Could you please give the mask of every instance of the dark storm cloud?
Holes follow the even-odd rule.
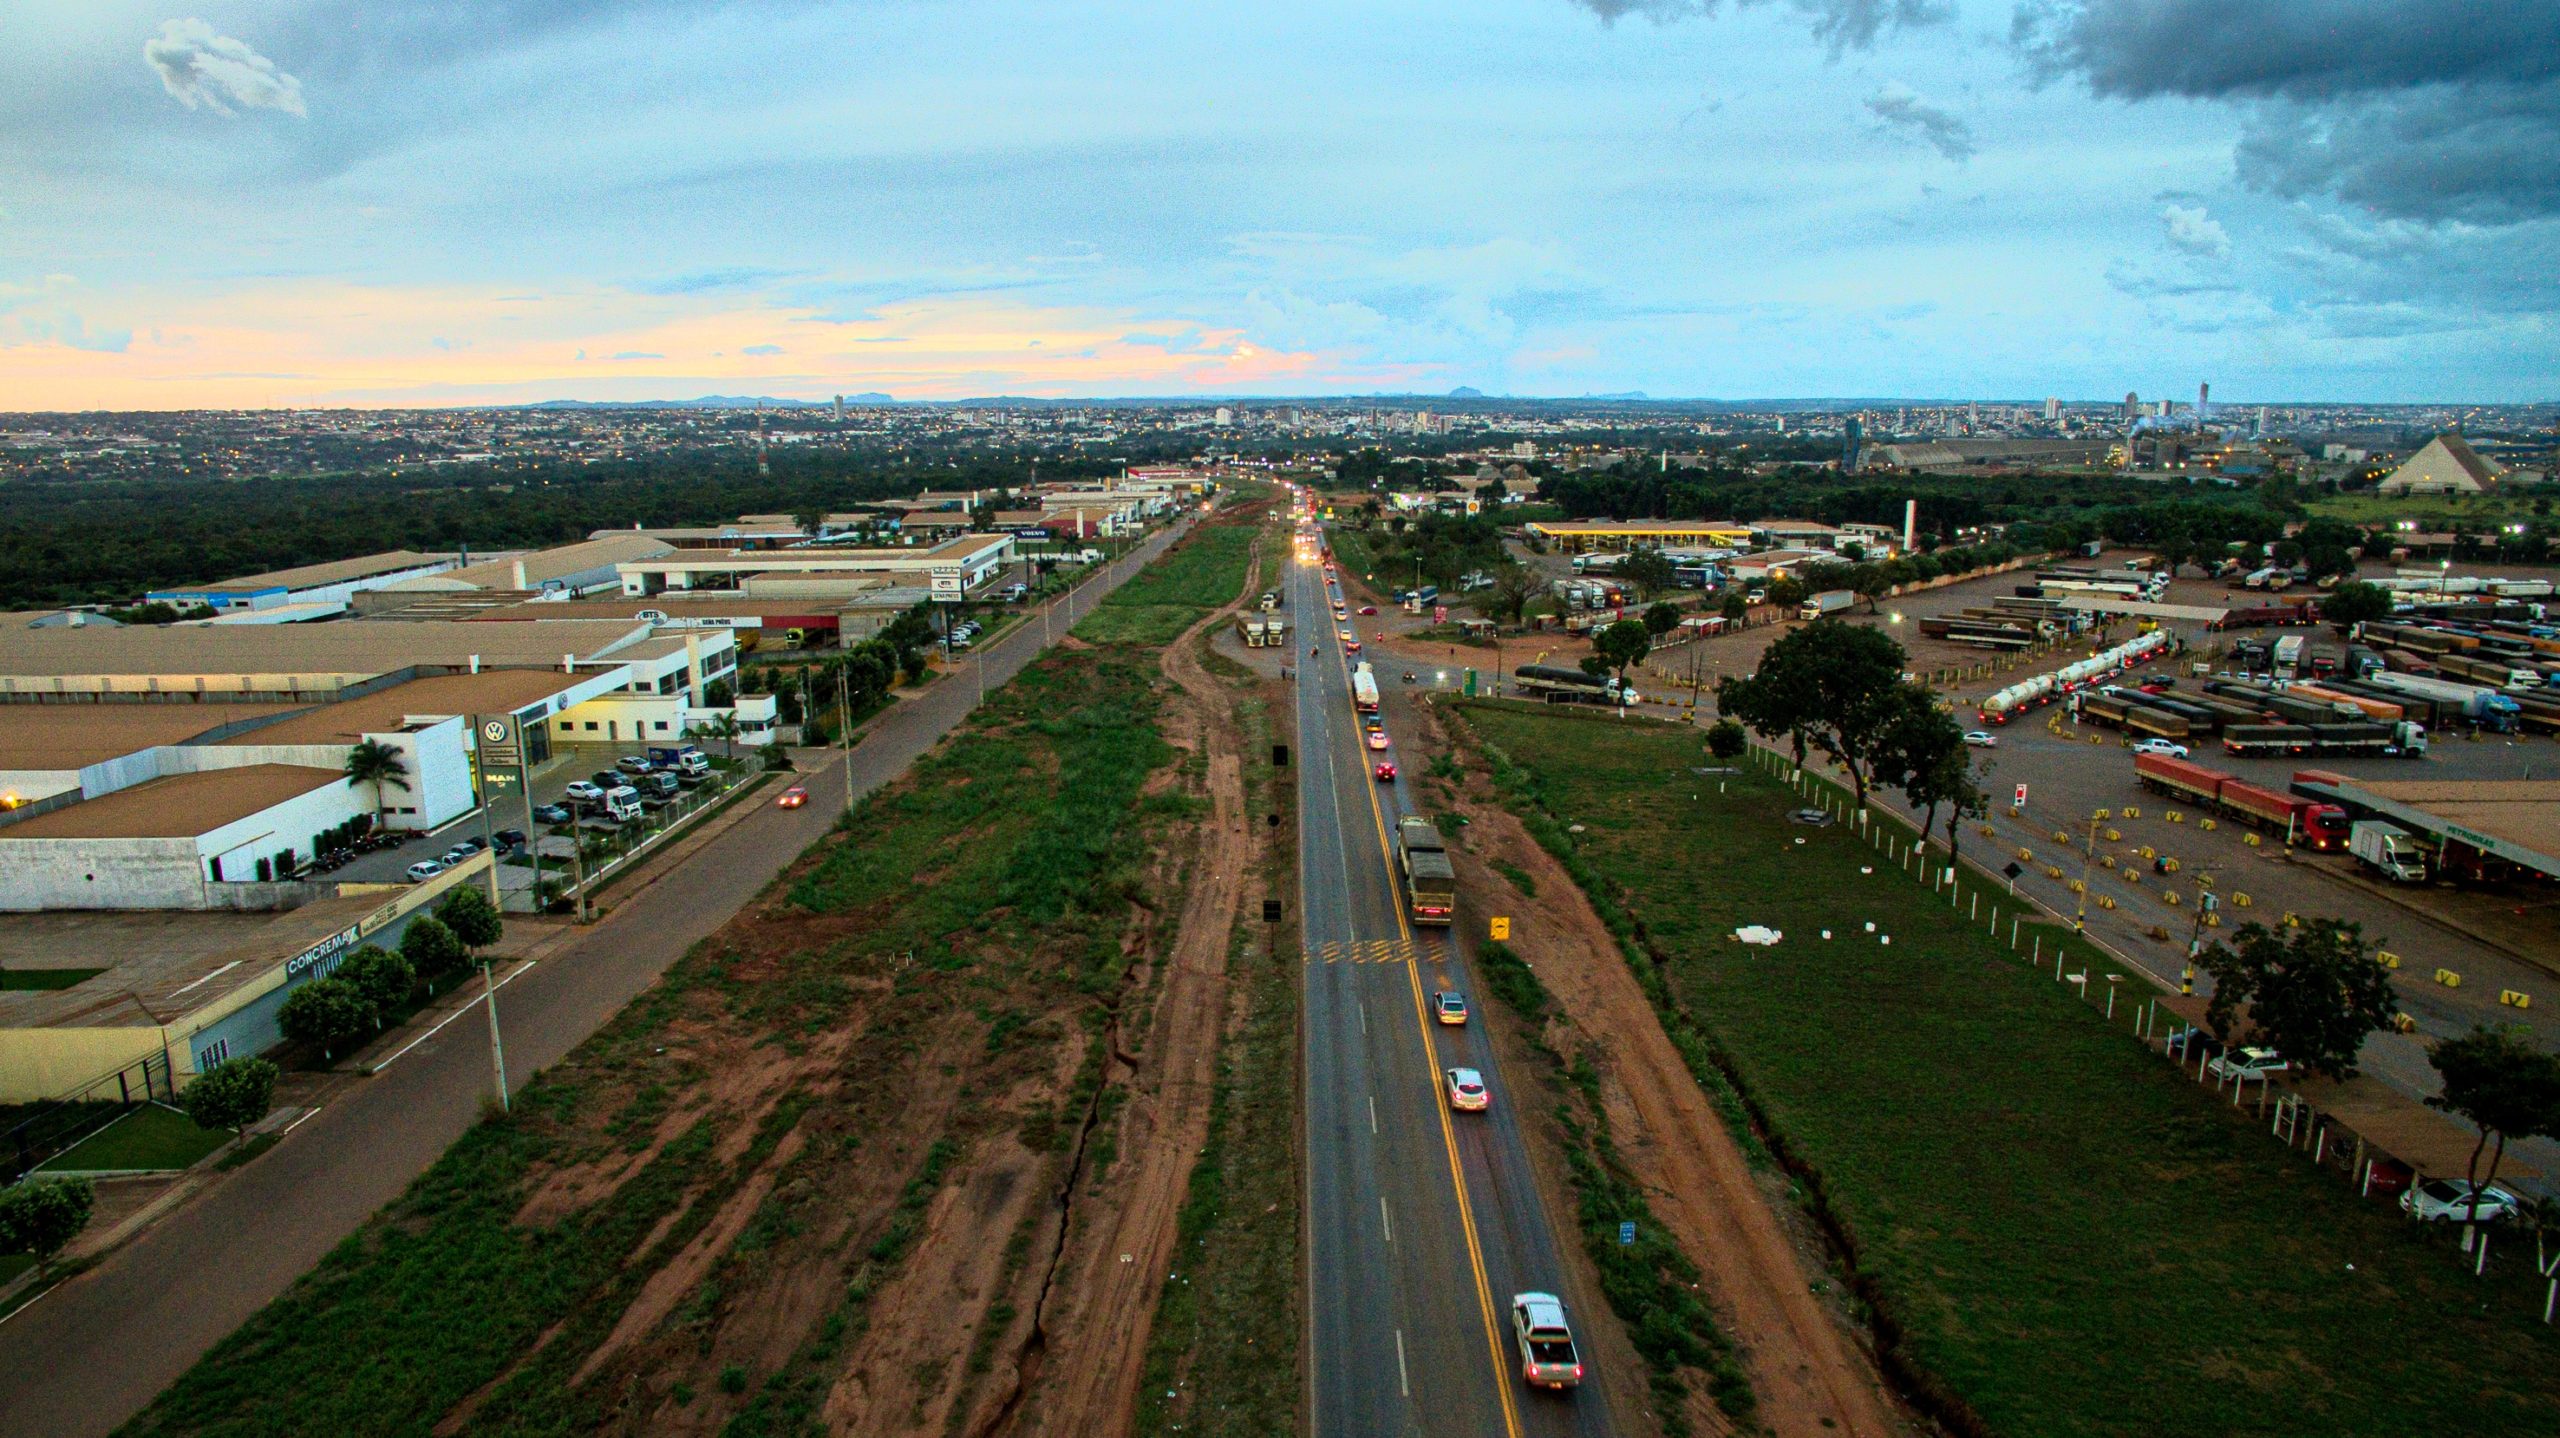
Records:
[[[2277,196],[2334,198],[2389,217],[2504,225],[2560,214],[2560,185],[2549,159],[2560,140],[2560,5],[2448,0],[2025,0],[2013,17],[2013,40],[2040,78],[2077,78],[2095,95],[2137,101],[2168,97],[2238,102],[2248,108],[2235,165],[2242,182]]]

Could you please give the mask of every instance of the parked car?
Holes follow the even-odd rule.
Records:
[[[537,806],[532,812],[532,818],[537,822],[545,824],[565,824],[571,822],[573,815],[571,810],[563,805],[554,803]]]
[[[568,799],[582,803],[591,803],[601,799],[605,791],[604,786],[587,780],[573,781],[565,786],[564,793]],[[560,806],[549,806],[556,809]]]
[[[440,860],[430,859],[410,864],[404,872],[411,881],[424,881],[444,872],[448,866]]]
[[[2250,1081],[2265,1081],[2275,1074],[2288,1071],[2291,1065],[2272,1048],[2251,1046],[2225,1053],[2208,1063],[2208,1071],[2217,1077]]]
[[[794,784],[783,790],[777,801],[777,807],[789,809],[803,807],[807,802],[808,794],[804,785]]]
[[[1374,616],[1379,612],[1374,605],[1363,605],[1358,608],[1357,613],[1366,616]]]
[[[2163,738],[2148,738],[2132,745],[2132,752],[2137,755],[2152,755],[2183,759],[2188,758],[2190,752],[2187,746]]]
[[[590,775],[590,780],[601,791],[609,791],[623,783],[622,776],[611,770],[599,770]]]
[[[2399,1203],[2402,1210],[2421,1222],[2474,1222],[2471,1196],[2475,1186],[2469,1179],[2437,1179],[2421,1183],[2402,1192]],[[2513,1194],[2495,1185],[2480,1185],[2476,1222],[2499,1222],[2514,1216],[2520,1205]]]
[[[646,757],[633,755],[627,755],[616,759],[616,769],[625,775],[642,775],[651,771],[652,766]]]
[[[1833,822],[1831,814],[1821,808],[1807,807],[1791,811],[1787,817],[1791,822],[1816,827],[1826,826]]]
[[[494,836],[495,845],[502,851],[510,850],[522,847],[529,840],[525,831],[510,828],[497,831]]]
[[[1436,991],[1431,999],[1435,1018],[1443,1025],[1463,1026],[1468,1020],[1468,1009],[1464,996],[1456,991]]]
[[[1512,1295],[1512,1324],[1522,1364],[1524,1380],[1533,1386],[1563,1389],[1578,1385],[1584,1373],[1562,1300],[1549,1293],[1527,1292]]]
[[[1450,1068],[1444,1073],[1448,1101],[1452,1109],[1463,1111],[1482,1111],[1489,1107],[1489,1092],[1479,1071],[1469,1068]]]
[[[1391,783],[1397,778],[1397,766],[1392,761],[1382,761],[1376,765],[1374,772],[1375,779],[1379,782]]]
[[[1998,745],[1997,736],[1987,731],[1968,731],[1963,736],[1963,742],[1970,747],[1992,748]]]
[[[447,868],[471,857],[478,851],[467,845],[457,844],[448,848],[439,858]]]
[[[457,842],[457,846],[469,852],[477,852],[486,847],[489,841],[476,835],[464,836]]]

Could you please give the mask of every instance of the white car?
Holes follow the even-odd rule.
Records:
[[[1471,1068],[1452,1068],[1445,1071],[1446,1090],[1451,1108],[1463,1111],[1481,1111],[1489,1107],[1489,1093],[1480,1072]]]
[[[2149,738],[2132,745],[2132,752],[2138,755],[2152,755],[2184,759],[2190,757],[2188,747],[2166,739]]]
[[[568,799],[583,803],[591,803],[600,800],[603,796],[604,790],[598,784],[585,780],[577,780],[566,785],[563,792]]]
[[[2218,1056],[2207,1065],[2208,1071],[2217,1077],[2245,1081],[2264,1081],[2290,1068],[2289,1061],[2283,1059],[2275,1049],[2264,1047],[2244,1047]]]
[[[407,877],[414,881],[424,881],[444,872],[448,866],[440,860],[430,859],[410,864],[405,871]]]
[[[2402,1210],[2421,1222],[2473,1222],[2471,1200],[2473,1185],[2468,1179],[2437,1179],[2405,1189],[2399,1200]],[[2514,1195],[2494,1185],[2480,1186],[2476,1222],[2500,1222],[2513,1216],[2519,1207]]]
[[[1997,747],[1998,741],[1995,735],[1987,731],[1968,731],[1963,736],[1963,741],[1967,746],[1984,748]]]
[[[1585,1375],[1562,1300],[1551,1294],[1525,1291],[1512,1296],[1512,1325],[1522,1365],[1523,1378],[1529,1385],[1561,1390],[1577,1386]]]

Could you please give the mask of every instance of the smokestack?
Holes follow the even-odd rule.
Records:
[[[1910,554],[1916,549],[1916,498],[1906,500],[1906,505],[1902,539],[1904,554]]]

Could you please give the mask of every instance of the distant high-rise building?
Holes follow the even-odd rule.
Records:
[[[2139,417],[2139,401],[2137,392],[2128,391],[2123,403],[2123,417],[2128,423]]]
[[[1220,406],[1215,409],[1213,419],[1215,424],[1221,426],[1227,426],[1233,423],[1233,411],[1230,407]]]
[[[2269,414],[2268,408],[2263,405],[2257,408],[2255,423],[2255,432],[2259,435],[2263,436],[2266,430]]]
[[[2043,418],[2048,424],[2057,421],[2060,416],[2060,403],[2057,397],[2048,396],[2044,401],[2043,410]]]
[[[1853,415],[1846,420],[1843,430],[1842,471],[1853,472],[1858,469],[1863,429],[1861,420]]]
[[[845,402],[843,394],[838,394],[833,397],[834,418],[840,423],[845,418]]]
[[[2157,417],[2166,418],[2170,416],[2172,408],[2172,403],[2167,397],[2156,401],[2155,413]]]
[[[2209,382],[2200,382],[2196,410],[2196,416],[2199,423],[2203,421],[2209,411]]]

